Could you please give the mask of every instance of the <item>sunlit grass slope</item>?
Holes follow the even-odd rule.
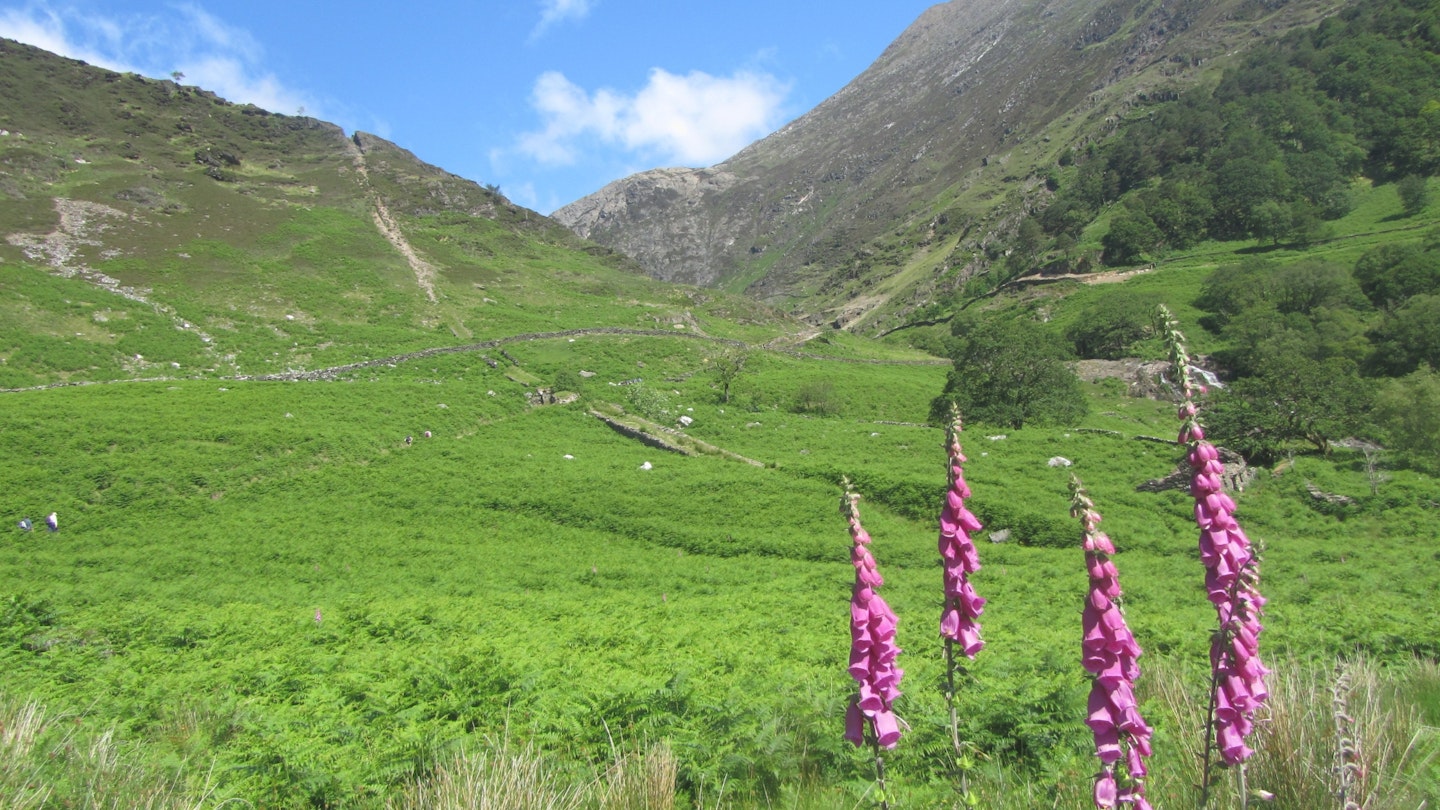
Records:
[[[735,296],[652,282],[623,256],[578,238],[554,221],[512,203],[493,190],[429,165],[395,144],[300,115],[281,115],[226,101],[202,89],[103,70],[7,40],[0,42],[0,260],[0,388],[131,378],[255,375],[339,365],[444,345],[460,345],[517,334],[591,327],[678,329],[759,343],[798,331],[797,324],[760,305]]]
[[[722,344],[664,337],[596,336],[515,344],[506,349],[519,366],[492,367],[473,354],[446,355],[322,382],[158,381],[5,393],[0,418],[5,525],[58,511],[60,533],[7,531],[0,542],[4,691],[134,742],[141,761],[181,770],[196,796],[241,797],[264,806],[381,806],[458,752],[507,734],[568,762],[600,767],[622,748],[668,743],[678,764],[678,789],[693,798],[723,783],[730,798],[748,805],[809,785],[850,807],[867,786],[868,763],[839,739],[846,695],[848,539],[837,509],[841,473],[856,479],[890,602],[900,616],[906,693],[898,707],[912,729],[886,765],[901,795],[936,802],[948,792],[933,515],[945,483],[941,432],[921,424],[946,367],[812,359],[757,350],[724,405],[705,366]],[[1130,623],[1152,659],[1200,667],[1213,616],[1203,597],[1185,494],[1138,494],[1134,485],[1170,471],[1175,449],[1131,437],[1169,433],[1174,414],[1155,402],[1106,398],[1097,385],[1095,415],[1077,427],[965,432],[974,508],[992,529],[1014,528],[1010,542],[982,543],[985,649],[962,693],[962,729],[1005,779],[1041,786],[1073,783],[1094,770],[1082,719],[1085,683],[1076,655],[1084,566],[1066,540],[1066,476],[1082,476],[1119,547]],[[1400,471],[1372,497],[1361,471],[1342,458],[1306,458],[1240,496],[1242,520],[1265,548],[1269,656],[1320,657],[1356,652],[1389,662],[1440,649],[1436,614],[1434,481]],[[667,454],[621,436],[587,413],[587,404],[624,403],[633,378],[667,398],[672,418],[689,415],[692,436],[762,462],[762,468],[717,457]],[[587,370],[582,402],[531,408],[514,370],[543,381]],[[1341,512],[1318,506],[1302,489],[1306,480],[1358,500]],[[826,408],[796,413],[797,396],[818,391]],[[1184,732],[1161,724],[1161,740]]]

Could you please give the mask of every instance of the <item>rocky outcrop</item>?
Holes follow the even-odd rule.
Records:
[[[866,310],[843,317],[849,329],[898,296],[919,297],[943,276],[959,284],[1018,223],[1044,187],[1035,177],[1065,154],[1112,130],[1125,110],[1138,100],[1173,96],[1208,60],[1241,50],[1263,26],[1266,34],[1311,21],[1334,8],[1321,0],[1290,0],[1256,18],[1246,0],[1181,0],[1159,4],[1135,0],[955,0],[929,8],[862,75],[810,112],[712,169],[660,169],[628,177],[556,211],[553,216],[577,233],[633,257],[652,277],[711,286],[754,277],[746,293],[767,302],[799,308],[818,323],[844,302],[866,298]],[[907,264],[922,259],[929,270],[897,285],[890,281]]]
[[[740,231],[744,224],[734,221],[721,202],[739,178],[724,170],[696,170],[672,168],[651,170],[614,183],[556,212],[554,216],[582,237],[594,240],[633,257],[643,257],[653,276],[670,281],[706,286],[719,283],[733,239],[723,235]]]

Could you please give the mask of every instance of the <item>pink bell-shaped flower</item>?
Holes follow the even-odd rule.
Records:
[[[1094,736],[1096,756],[1105,767],[1095,782],[1094,797],[1096,808],[1144,806],[1144,779],[1148,771],[1143,760],[1150,755],[1149,738],[1152,731],[1142,718],[1132,687],[1140,672],[1136,660],[1142,652],[1128,626],[1118,603],[1121,593],[1118,570],[1110,556],[1114,548],[1107,537],[1102,542],[1097,528],[1102,519],[1077,478],[1071,477],[1072,515],[1080,519],[1083,532],[1083,546],[1090,587],[1082,613],[1082,665],[1093,677],[1085,719]],[[1126,769],[1118,778],[1113,766],[1123,760]]]
[[[858,496],[849,491],[847,482],[847,491],[842,503],[842,513],[847,517],[853,542],[852,559],[856,574],[850,610],[851,646],[848,672],[858,685],[857,695],[847,705],[845,739],[858,746],[864,744],[867,727],[878,746],[893,748],[900,736],[900,724],[893,712],[892,703],[900,695],[899,686],[904,672],[894,665],[899,649],[894,642],[898,620],[886,601],[874,590],[884,584],[868,546],[873,542],[859,522]]]
[[[939,552],[941,557],[944,600],[940,625],[940,635],[950,643],[958,643],[964,655],[972,659],[983,647],[977,619],[983,611],[985,600],[977,595],[968,576],[980,568],[977,551],[970,536],[984,527],[966,506],[965,501],[971,494],[963,476],[964,457],[959,443],[960,421],[957,414],[947,434],[950,476],[950,483],[940,517]]]

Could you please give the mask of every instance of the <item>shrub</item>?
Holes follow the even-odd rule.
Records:
[[[797,389],[791,408],[794,412],[822,416],[833,416],[841,411],[841,402],[834,389],[833,382],[827,379],[807,381]]]
[[[655,421],[668,421],[673,411],[673,407],[670,397],[657,389],[641,384],[637,384],[628,388],[626,394],[626,402],[630,409],[639,414]]]

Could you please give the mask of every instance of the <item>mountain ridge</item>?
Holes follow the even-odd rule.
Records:
[[[1316,21],[1341,7],[1329,2],[1145,2],[1141,0],[1087,0],[1067,3],[993,0],[982,3],[945,3],[930,8],[861,75],[815,109],[716,166],[696,170],[662,169],[630,176],[556,211],[553,216],[579,234],[633,257],[654,277],[729,289],[799,313],[813,323],[853,326],[878,308],[898,312],[916,308],[946,285],[957,286],[989,266],[986,249],[1005,240],[1044,189],[1039,171],[1110,132],[1128,109],[1197,82],[1247,44]],[[893,280],[914,262],[930,265],[899,285]],[[887,252],[880,270],[867,267],[869,254]]]
[[[203,89],[99,68],[9,40],[0,41],[0,291],[0,388],[19,388],[54,382],[151,377],[160,374],[236,376],[335,366],[457,342],[581,327],[701,328],[762,343],[802,326],[740,297],[657,283],[621,254],[581,239],[548,217],[516,205],[489,188],[425,163],[405,148],[363,131],[348,135],[334,124],[232,103]]]

